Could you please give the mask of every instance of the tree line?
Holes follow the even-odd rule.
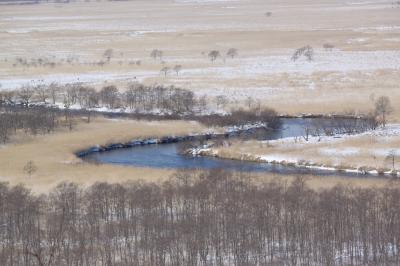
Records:
[[[10,107],[8,108],[0,106],[0,143],[4,143],[8,142],[11,136],[15,135],[18,131],[22,131],[26,134],[36,135],[39,134],[46,134],[50,133],[54,131],[56,127],[60,125],[58,118],[59,118],[59,111],[53,108],[40,107],[30,108],[26,108]]]
[[[67,108],[76,105],[83,109],[105,108],[112,109],[128,109],[135,112],[155,112],[183,114],[199,112],[205,111],[209,103],[206,98],[196,97],[192,91],[172,86],[155,85],[149,86],[138,83],[130,83],[125,91],[121,93],[120,89],[113,85],[107,85],[98,90],[92,87],[77,83],[62,85],[55,83],[47,85],[25,85],[16,90],[0,91],[0,105],[23,105],[27,106],[36,105],[50,105],[61,104]],[[226,101],[221,101],[219,97],[218,103],[226,105]]]
[[[383,188],[359,188],[339,186],[318,191],[310,189],[301,177],[290,183],[277,181],[256,183],[248,174],[213,170],[208,172],[197,172],[181,171],[163,183],[132,182],[121,184],[98,183],[86,188],[72,183],[62,183],[46,195],[35,195],[22,186],[10,186],[4,183],[0,183],[0,265],[127,265],[375,265],[399,265],[400,235],[400,188],[394,185]]]

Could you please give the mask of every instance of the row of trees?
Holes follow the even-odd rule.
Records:
[[[67,108],[77,104],[84,109],[106,107],[110,109],[123,108],[127,108],[139,111],[151,111],[157,109],[162,111],[175,113],[194,112],[198,106],[193,92],[188,90],[177,88],[172,86],[168,87],[159,85],[151,86],[147,86],[136,83],[131,83],[123,94],[116,86],[111,85],[103,87],[99,92],[91,87],[85,86],[79,83],[70,84],[63,86],[53,83],[48,86],[43,85],[31,86],[24,86],[18,90],[12,91],[0,91],[0,105],[21,105],[28,106],[40,104],[43,105],[61,103]]]
[[[196,174],[192,172],[180,172],[168,181],[161,184],[134,182],[123,184],[98,183],[86,188],[70,183],[61,183],[47,195],[36,196],[22,186],[11,187],[4,183],[0,183],[0,265],[107,265],[254,265],[399,265],[400,261],[400,190],[397,186],[369,189],[338,186],[330,189],[315,191],[309,188],[301,177],[290,184],[278,182],[260,183],[253,182],[252,178],[242,173],[235,174],[215,170]]]
[[[2,109],[0,105],[0,142],[5,143],[9,140],[11,136],[22,130],[24,133],[28,133],[33,135],[42,134],[47,134],[55,130],[55,129],[59,124],[58,117],[60,116],[60,112],[53,108],[38,107],[32,108],[21,108],[17,107],[3,108]]]

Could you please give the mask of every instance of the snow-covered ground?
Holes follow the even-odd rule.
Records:
[[[274,140],[262,141],[254,143],[254,141],[234,144],[233,147],[223,148],[214,148],[207,152],[216,156],[226,157],[226,154],[236,154],[231,158],[256,160],[264,162],[327,170],[337,171],[337,170],[350,172],[376,174],[400,174],[399,168],[400,158],[400,148],[397,146],[400,141],[400,124],[391,124],[384,128],[380,128],[375,130],[353,135],[317,136],[309,137],[307,141],[304,137],[291,137]],[[382,163],[390,156],[394,156],[396,170],[392,169],[390,162],[386,165]]]

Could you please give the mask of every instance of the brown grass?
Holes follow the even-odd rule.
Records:
[[[0,148],[0,180],[16,184],[23,183],[37,193],[42,193],[46,192],[60,182],[65,181],[77,182],[86,186],[98,181],[117,182],[123,182],[131,180],[158,181],[164,180],[176,171],[171,169],[158,169],[138,167],[128,167],[104,164],[100,165],[83,162],[73,154],[77,151],[99,144],[128,141],[135,138],[171,135],[180,135],[205,130],[202,126],[195,122],[173,121],[156,122],[120,120],[97,119],[90,124],[81,123],[72,132],[66,131],[60,131],[54,134],[25,139],[16,143],[7,145]],[[387,185],[388,180],[355,178],[343,178],[339,176],[329,177],[321,177],[310,176],[306,177],[308,185],[316,189],[332,187],[338,183],[366,187]],[[265,173],[257,173],[256,177],[263,181],[280,180],[291,182],[297,176],[288,176]],[[30,177],[23,171],[24,165],[32,159],[39,170]]]
[[[23,183],[38,192],[46,191],[57,183],[67,180],[85,184],[89,184],[98,181],[119,182],[134,179],[140,179],[153,181],[169,176],[173,171],[169,170],[127,167],[123,167],[111,165],[97,165],[84,163],[74,155],[76,151],[96,145],[128,140],[148,136],[182,135],[192,132],[200,132],[204,128],[196,122],[173,121],[157,122],[98,119],[90,124],[80,124],[73,132],[63,131],[51,135],[39,136],[21,143],[11,144],[0,148],[0,181],[7,181],[13,184]],[[30,178],[23,171],[24,166],[29,160],[33,160],[38,169]]]
[[[336,141],[332,143],[308,143],[302,139],[297,140],[292,143],[283,143],[278,140],[270,143],[262,143],[258,141],[234,142],[232,146],[219,148],[215,149],[220,157],[229,158],[240,158],[244,155],[251,156],[255,158],[259,156],[268,155],[279,156],[279,158],[286,158],[290,161],[291,160],[299,161],[303,160],[309,162],[345,169],[364,167],[372,169],[382,169],[391,170],[391,165],[387,159],[387,154],[382,152],[374,153],[374,151],[384,150],[388,150],[400,147],[400,136],[383,137],[366,135],[368,136],[355,136]],[[347,150],[357,151],[353,153],[340,153]],[[400,159],[396,158],[396,166],[400,165]]]
[[[203,4],[193,3],[181,3],[171,0],[140,1],[74,3],[66,5],[52,4],[25,6],[2,6],[2,15],[6,18],[11,17],[17,20],[7,19],[1,21],[0,40],[0,59],[9,58],[7,62],[0,60],[0,79],[41,78],[55,74],[65,74],[110,73],[128,75],[111,82],[124,87],[135,75],[147,84],[159,83],[179,85],[196,91],[209,93],[214,88],[227,88],[227,92],[237,91],[241,94],[252,95],[251,88],[273,87],[279,89],[273,92],[260,92],[255,98],[260,99],[262,104],[276,108],[279,112],[292,114],[305,113],[325,113],[352,110],[365,112],[371,108],[370,95],[390,95],[395,106],[400,104],[400,71],[383,69],[374,71],[330,72],[316,72],[308,74],[291,73],[263,74],[249,77],[240,72],[228,77],[210,73],[201,74],[202,70],[224,67],[239,68],[243,60],[273,55],[286,55],[289,59],[293,50],[308,44],[319,50],[324,43],[331,43],[343,51],[373,51],[398,50],[400,42],[400,31],[389,28],[399,26],[398,9],[391,7],[390,1],[381,3],[363,2],[352,4],[345,0],[327,0],[321,1],[299,0],[271,1],[259,0],[223,2],[216,1]],[[115,58],[108,64],[102,67],[85,64],[64,65],[53,68],[13,67],[13,57],[18,56],[30,58],[55,55],[59,56],[74,55],[79,56],[81,62],[92,62],[101,60],[103,52],[109,48],[115,49]],[[165,65],[172,67],[176,64],[182,64],[184,70],[197,69],[201,73],[193,75],[182,74],[178,77],[172,73],[166,78],[158,72],[163,66],[160,61],[151,59],[149,55],[152,49],[163,49]],[[209,50],[216,49],[224,53],[231,47],[239,49],[239,57],[233,60],[210,62],[206,55]],[[142,66],[126,65],[128,60],[142,60]],[[393,117],[400,121],[400,108],[396,108]],[[242,104],[245,96],[231,105]],[[137,36],[135,31],[151,31]],[[273,12],[271,17],[264,16],[267,11]],[[103,85],[105,81],[100,79],[96,86]],[[383,26],[388,26],[388,30],[376,30]],[[350,38],[364,42],[349,42]],[[312,82],[316,89],[308,88]],[[123,65],[118,64],[120,60],[125,61]]]

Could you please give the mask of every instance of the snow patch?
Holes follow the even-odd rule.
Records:
[[[349,148],[323,148],[319,149],[319,153],[324,155],[333,156],[343,156],[343,157],[355,155],[359,153],[360,151],[360,149],[352,147],[347,147]]]

